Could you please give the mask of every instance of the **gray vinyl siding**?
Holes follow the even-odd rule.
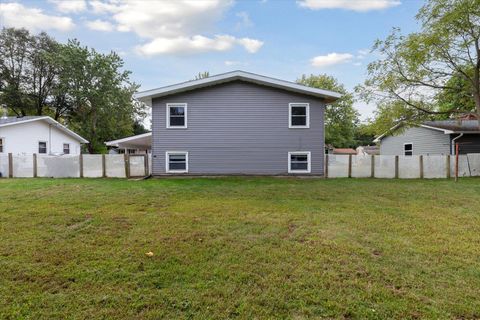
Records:
[[[227,83],[160,98],[153,99],[152,118],[152,131],[153,175],[166,174],[165,151],[185,151],[189,153],[189,174],[262,174],[267,175],[288,174],[288,151],[311,151],[311,175],[323,175],[324,155],[324,105],[323,100],[309,96],[240,81]],[[166,129],[166,107],[167,103],[188,103],[187,129]],[[289,129],[289,103],[310,103],[310,129]]]
[[[440,131],[419,127],[413,127],[403,130],[399,130],[397,135],[388,136],[382,139],[380,145],[380,155],[404,155],[404,143],[413,143],[413,155],[433,155],[450,154],[450,136]]]

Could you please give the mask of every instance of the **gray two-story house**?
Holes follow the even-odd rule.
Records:
[[[144,102],[152,107],[152,175],[184,174],[197,175],[221,175],[232,174],[271,175],[303,174],[312,175],[324,175],[324,116],[325,106],[339,98],[340,94],[241,71],[235,71],[227,73],[142,92],[136,94],[136,99]]]

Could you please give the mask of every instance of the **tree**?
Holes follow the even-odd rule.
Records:
[[[210,75],[208,71],[203,71],[205,72],[200,72],[195,76],[194,80],[198,80],[206,78],[208,78]]]
[[[72,111],[68,116],[68,121],[77,132],[89,140],[88,151],[92,153],[105,152],[104,141],[110,140],[133,134],[133,126],[135,117],[144,113],[140,104],[133,103],[132,98],[133,93],[137,90],[138,86],[129,80],[130,71],[122,71],[123,61],[116,53],[102,54],[86,47],[82,47],[78,41],[69,41],[67,45],[62,45],[58,59],[61,71],[60,78],[61,87],[69,88],[69,93],[71,97]]]
[[[480,0],[429,0],[419,11],[415,18],[421,23],[421,31],[402,36],[399,29],[395,29],[384,41],[378,40],[373,48],[382,58],[368,65],[368,78],[363,86],[356,88],[365,101],[374,101],[380,104],[380,113],[383,117],[389,112],[385,109],[392,107],[396,120],[420,121],[427,116],[447,116],[473,111],[480,116]]]
[[[356,129],[359,122],[358,113],[353,107],[354,99],[352,94],[347,91],[343,85],[338,82],[334,77],[323,74],[324,75],[312,75],[308,76],[304,75],[296,82],[307,86],[329,90],[341,93],[342,97],[335,102],[327,106],[325,114],[325,140],[326,144],[330,144],[336,147],[353,147],[357,144],[355,139]]]
[[[32,41],[32,38],[28,31],[24,29],[3,28],[0,34],[0,103],[7,105],[14,114],[25,116],[28,112],[28,96],[25,92],[25,87],[28,82],[28,75],[27,73],[29,54]]]

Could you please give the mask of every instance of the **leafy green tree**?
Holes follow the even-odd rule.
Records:
[[[71,99],[72,109],[67,118],[70,125],[81,135],[90,141],[87,150],[91,153],[105,152],[104,141],[110,140],[133,134],[133,126],[135,117],[143,112],[142,107],[132,102],[132,96],[139,86],[129,81],[130,71],[122,71],[124,61],[115,53],[101,54],[92,49],[82,47],[78,41],[69,41],[68,44],[62,46],[58,58],[61,71],[59,78],[62,87],[68,88]]]
[[[385,40],[378,40],[373,48],[382,58],[368,65],[368,78],[363,86],[356,88],[363,99],[379,103],[379,113],[383,118],[388,114],[395,117],[395,121],[406,119],[413,121],[422,121],[426,115],[447,116],[468,112],[473,110],[480,116],[480,0],[428,0],[415,17],[421,24],[421,31],[402,36],[399,29],[395,29]],[[391,112],[386,108],[393,108]]]
[[[312,75],[308,76],[304,75],[296,82],[307,86],[329,90],[341,93],[342,97],[335,102],[327,106],[325,114],[325,143],[330,144],[336,147],[353,147],[357,145],[355,137],[357,125],[359,124],[359,115],[353,106],[354,100],[353,95],[346,90],[343,84],[341,84],[334,77],[324,74],[320,75]]]

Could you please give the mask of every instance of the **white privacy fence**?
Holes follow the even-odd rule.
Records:
[[[326,177],[331,178],[349,177],[356,178],[368,177],[381,178],[398,178],[402,179],[425,178],[449,178],[455,176],[456,164],[456,157],[447,155],[404,156],[382,155],[373,156],[347,155],[326,155],[325,160],[325,173]],[[480,154],[467,154],[458,156],[458,177],[467,177],[480,176]]]
[[[0,173],[1,177],[26,177],[80,178],[81,177],[91,178],[108,177],[122,178],[139,177],[147,176],[151,171],[151,155],[142,154],[122,155],[124,154],[112,155],[84,155],[70,156],[66,155],[58,156],[36,155],[25,155],[0,154]]]

